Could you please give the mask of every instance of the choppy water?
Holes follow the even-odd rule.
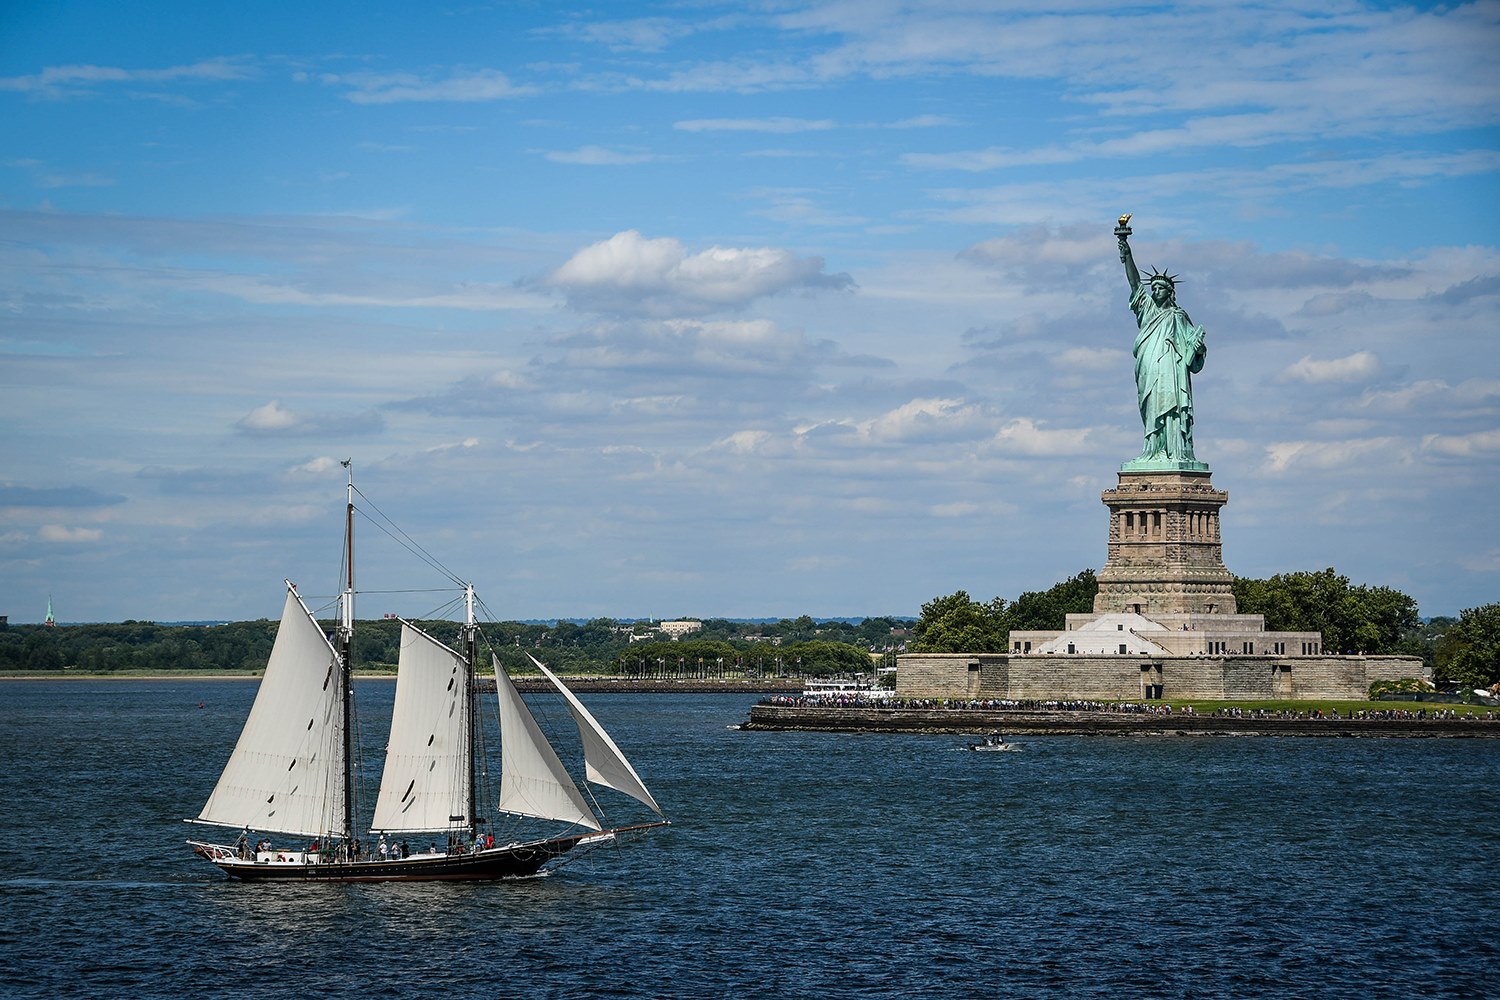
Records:
[[[543,880],[487,885],[244,886],[227,881],[182,844],[248,713],[254,685],[241,682],[0,682],[0,994],[15,996],[396,997],[1012,997],[1485,996],[1500,993],[1500,894],[1493,865],[1500,861],[1500,740],[1031,738],[1022,754],[966,754],[959,737],[739,733],[725,727],[747,716],[750,697],[597,695],[584,698],[629,754],[676,824],[662,834],[596,854]],[[360,699],[381,703],[391,686],[361,683]]]

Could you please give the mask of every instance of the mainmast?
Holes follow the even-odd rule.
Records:
[[[353,742],[352,723],[352,643],[354,620],[354,490],[352,476],[352,458],[341,463],[348,472],[345,548],[344,559],[346,567],[345,587],[339,598],[340,619],[337,632],[340,663],[341,704],[344,753],[343,786],[344,811],[342,836],[347,849],[352,849],[355,825],[354,820]]]
[[[477,765],[480,714],[477,710],[475,693],[477,632],[474,587],[471,583],[466,585],[465,592],[466,621],[463,631],[465,672],[466,710],[468,714],[468,791],[467,812],[471,840],[477,834],[480,821],[478,816]]]

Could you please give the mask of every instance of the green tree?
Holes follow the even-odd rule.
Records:
[[[864,650],[846,643],[816,640],[790,644],[782,648],[783,661],[803,675],[822,676],[833,674],[868,672],[872,669],[872,660]]]
[[[985,605],[972,600],[966,591],[961,590],[950,595],[933,599],[922,606],[919,619],[914,627],[915,641],[910,647],[913,652],[997,652],[1006,650],[1009,630],[1006,601],[998,597]]]
[[[1043,592],[1027,592],[1020,595],[1009,610],[1009,629],[1030,630],[1061,630],[1065,628],[1067,614],[1092,613],[1094,599],[1098,591],[1098,581],[1092,569],[1087,569]]]
[[[1442,680],[1453,680],[1467,688],[1487,688],[1500,682],[1500,602],[1463,610],[1459,618],[1437,642],[1435,653],[1435,677]]]
[[[1280,574],[1263,581],[1236,577],[1232,587],[1240,614],[1264,614],[1266,628],[1271,631],[1312,631],[1322,633],[1324,650],[1335,653],[1393,654],[1402,650],[1404,640],[1421,625],[1415,600],[1393,588],[1352,585],[1348,578],[1329,568],[1322,571]]]

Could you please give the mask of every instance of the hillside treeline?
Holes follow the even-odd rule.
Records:
[[[662,641],[630,642],[631,632],[644,633],[649,626],[606,619],[552,624],[509,622],[482,625],[482,645],[496,653],[508,669],[524,672],[530,668],[525,651],[562,672],[684,677],[773,672],[797,676],[869,670],[872,654],[892,653],[905,640],[901,632],[911,621],[892,618],[868,618],[856,623],[839,621],[819,622],[807,616],[760,625],[705,619],[702,629],[679,642]],[[0,628],[0,671],[53,671],[67,669],[90,673],[157,671],[243,672],[263,669],[274,641],[277,622],[262,619],[211,626],[167,625],[141,621],[60,626],[16,625]],[[357,670],[394,669],[399,651],[400,622],[383,618],[356,624],[354,657]],[[444,643],[456,643],[459,625],[452,621],[415,622]]]

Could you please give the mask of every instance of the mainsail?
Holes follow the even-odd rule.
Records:
[[[528,658],[558,690],[566,700],[584,746],[587,779],[591,782],[613,788],[642,802],[659,815],[664,814],[639,777],[612,739],[587,709],[544,664],[528,653]]]
[[[475,818],[469,816],[471,686],[462,656],[426,633],[403,621],[391,729],[380,789],[371,824],[372,830],[395,833],[441,830],[458,823],[471,824]]]
[[[502,771],[499,810],[516,814],[578,824],[597,830],[603,828],[545,737],[510,679],[497,660],[492,657],[497,686],[502,746]]]
[[[342,714],[342,670],[337,653],[290,583],[278,632],[257,695],[241,736],[218,782],[198,818],[201,822],[316,837],[340,829],[344,808],[345,749]]]

